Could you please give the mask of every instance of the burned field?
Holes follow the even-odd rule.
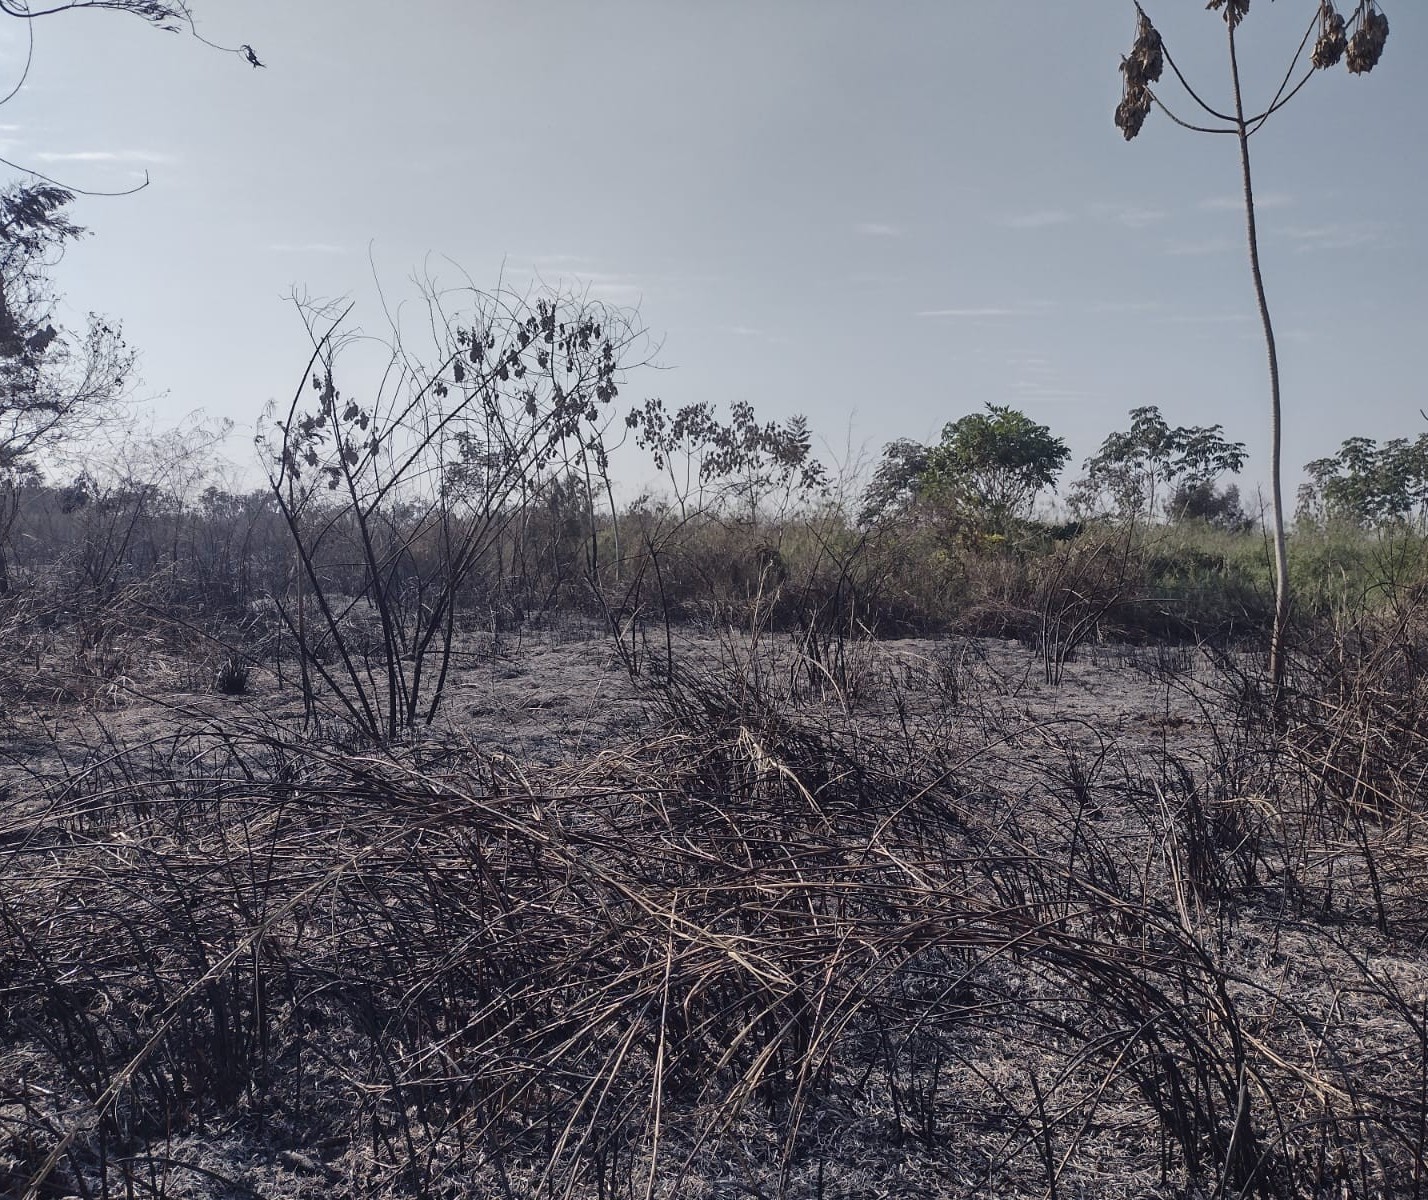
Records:
[[[1390,33],[1377,0],[1210,1],[1197,18],[1168,5],[246,5],[183,0],[0,1],[10,81],[0,190],[0,1197],[1420,1199],[1428,1191],[1428,447],[1417,362],[1406,350],[1428,302],[1414,270],[1424,167],[1415,140],[1383,137],[1328,74],[1377,70]],[[1238,151],[1234,171],[1123,145],[1162,120]],[[102,22],[180,34],[216,65],[166,75]],[[1249,140],[1304,95],[1325,94],[1314,117],[1252,170]],[[1228,76],[1189,49],[1191,20],[1223,33]],[[98,258],[82,238],[115,208],[127,231]],[[154,375],[121,320],[89,311],[123,298]],[[1413,108],[1411,71],[1385,93],[1392,111]]]
[[[1428,916],[1416,788],[1416,678],[1391,639],[1360,647],[1359,676],[1328,654],[1296,663],[1298,689],[1270,703],[1246,662],[1190,649],[1086,648],[1052,688],[1029,649],[990,640],[849,641],[822,648],[783,634],[649,631],[619,640],[568,624],[462,642],[441,720],[422,736],[376,747],[337,720],[307,723],[293,690],[259,669],[238,697],[133,688],[122,702],[7,710],[4,820],[0,836],[0,1158],[5,1192],[17,1195],[1412,1196],[1421,1186],[1428,1077]]]

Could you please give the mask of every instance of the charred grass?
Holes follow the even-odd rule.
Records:
[[[171,708],[162,733],[87,740],[14,718],[0,846],[0,1191],[19,1196],[1251,1196],[1419,1196],[1428,1186],[1428,958],[1422,779],[1428,635],[1412,605],[1306,641],[1289,697],[1267,697],[1244,659],[1135,649],[1117,670],[1154,682],[1194,734],[1128,740],[1024,702],[1039,664],[998,672],[980,642],[953,639],[898,653],[864,638],[750,631],[679,645],[660,628],[613,644],[646,715],[628,741],[553,762],[519,761],[456,729],[398,745],[370,746],[350,731],[262,716],[265,705]]]

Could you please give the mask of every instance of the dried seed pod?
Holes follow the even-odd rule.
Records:
[[[1151,94],[1145,86],[1127,86],[1115,113],[1115,125],[1121,129],[1125,139],[1129,141],[1138,135],[1149,112],[1151,101]]]
[[[1330,0],[1323,0],[1320,11],[1321,29],[1312,54],[1312,64],[1317,69],[1326,69],[1336,64],[1342,57],[1347,47],[1344,18],[1335,10]]]
[[[1357,74],[1370,72],[1377,64],[1382,54],[1389,30],[1387,18],[1371,4],[1361,17],[1358,27],[1347,43],[1346,62],[1349,72]]]
[[[1139,133],[1148,114],[1153,98],[1147,85],[1160,79],[1164,64],[1163,44],[1160,35],[1137,3],[1137,25],[1135,38],[1129,55],[1123,58],[1120,67],[1123,77],[1123,94],[1115,112],[1116,127],[1121,129],[1126,140],[1131,140]]]
[[[1162,40],[1144,12],[1138,10],[1137,32],[1130,54],[1123,62],[1122,68],[1130,87],[1142,87],[1159,80],[1163,71],[1164,61]]]
[[[1206,6],[1208,10],[1218,10],[1224,8],[1225,19],[1232,29],[1236,27],[1248,12],[1250,0],[1209,0]]]

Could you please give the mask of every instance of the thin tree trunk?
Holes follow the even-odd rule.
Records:
[[[1276,694],[1282,684],[1285,670],[1284,645],[1290,599],[1282,491],[1282,421],[1279,371],[1275,339],[1266,297],[1259,256],[1248,141],[1237,58],[1234,25],[1229,25],[1229,47],[1234,95],[1237,132],[1240,150],[1250,264],[1268,357],[1271,394],[1271,496],[1275,569],[1275,598],[1269,657],[1269,675]]]

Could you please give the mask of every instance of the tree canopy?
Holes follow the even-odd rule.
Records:
[[[721,421],[710,402],[687,404],[671,414],[659,398],[651,398],[630,411],[625,420],[639,447],[649,452],[657,469],[667,477],[681,512],[719,506],[734,497],[752,521],[757,518],[761,505],[770,497],[783,493],[785,501],[792,492],[822,492],[827,486],[826,468],[812,455],[812,435],[806,417],[797,413],[783,423],[758,421],[752,405],[743,400],[731,404],[729,421]]]
[[[994,526],[1028,515],[1038,493],[1054,484],[1071,453],[1063,440],[1051,433],[1050,429],[1011,407],[988,404],[985,413],[972,413],[944,426],[941,442],[929,452],[925,488],[932,494],[952,498],[985,516]]]
[[[884,447],[883,455],[864,493],[860,519],[865,525],[904,512],[917,500],[923,488],[931,451],[928,446],[913,439],[896,439]]]
[[[1131,411],[1130,429],[1108,435],[1098,452],[1084,462],[1085,476],[1077,483],[1071,497],[1073,507],[1086,514],[1109,510],[1122,516],[1152,519],[1161,512],[1166,495],[1181,484],[1192,488],[1212,483],[1221,475],[1240,471],[1246,459],[1245,444],[1226,440],[1222,425],[1170,427],[1156,406],[1142,406]]]
[[[985,412],[970,414],[944,426],[940,443],[930,447],[906,438],[889,443],[866,491],[861,517],[866,522],[900,513],[919,500],[958,507],[993,528],[1028,515],[1037,495],[1055,482],[1071,453],[1062,439],[1021,412],[1007,406],[988,404]]]
[[[1379,527],[1411,519],[1428,520],[1428,434],[1420,434],[1416,439],[1394,438],[1381,444],[1364,436],[1345,439],[1337,454],[1309,462],[1304,469],[1309,478],[1300,489],[1297,517],[1300,522],[1342,521],[1366,527]]]

